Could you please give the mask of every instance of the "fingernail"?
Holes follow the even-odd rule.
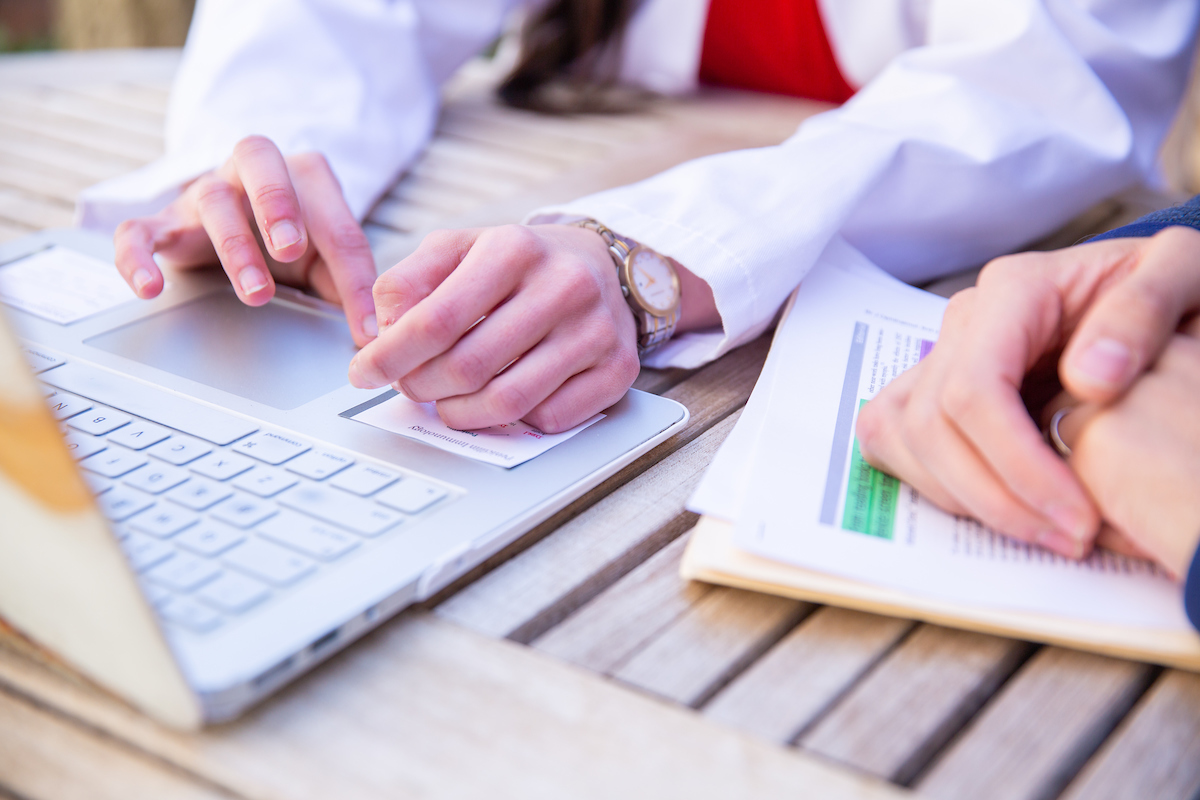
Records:
[[[361,327],[364,335],[369,338],[376,338],[379,334],[379,328],[376,316],[373,314],[363,316],[361,323]]]
[[[263,289],[268,285],[266,277],[262,271],[255,267],[248,267],[239,272],[239,283],[244,294],[248,296],[253,294]]]
[[[135,272],[132,278],[135,291],[138,295],[142,294],[143,290],[153,282],[153,277],[149,270],[142,268],[138,268]]]
[[[1111,338],[1103,338],[1095,341],[1082,352],[1075,360],[1076,369],[1090,382],[1109,387],[1119,387],[1124,385],[1132,360],[1132,354],[1129,348],[1123,343]]]
[[[291,221],[283,220],[278,222],[270,229],[269,234],[273,249],[280,250],[299,242],[301,237],[298,229]]]
[[[1038,545],[1072,559],[1078,559],[1082,557],[1083,551],[1083,543],[1075,540],[1058,530],[1052,529],[1045,529],[1038,532],[1035,541]]]
[[[357,357],[350,362],[348,374],[351,385],[360,389],[373,389],[378,388],[384,384],[369,380],[363,373],[358,362]]]
[[[1087,519],[1078,511],[1070,506],[1062,505],[1053,505],[1045,509],[1046,516],[1050,518],[1064,535],[1072,541],[1083,541],[1090,532]]]

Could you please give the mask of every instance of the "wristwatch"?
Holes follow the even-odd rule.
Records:
[[[622,292],[635,317],[638,335],[637,345],[639,357],[648,354],[670,339],[674,332],[679,316],[681,291],[679,278],[671,260],[652,249],[615,233],[595,219],[587,218],[570,223],[597,232],[604,240],[615,263]]]

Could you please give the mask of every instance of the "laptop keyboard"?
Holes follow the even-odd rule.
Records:
[[[292,589],[390,533],[462,495],[462,491],[390,465],[372,463],[345,452],[322,448],[282,431],[256,429],[229,443],[227,430],[254,427],[242,418],[215,420],[212,441],[47,385],[43,387],[51,410],[62,426],[65,440],[142,583],[147,598],[166,622],[201,634],[217,630],[232,619],[263,607],[268,600]],[[188,431],[198,432],[193,418]]]

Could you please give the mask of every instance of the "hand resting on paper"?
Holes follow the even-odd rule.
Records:
[[[620,399],[639,374],[635,320],[622,294],[614,263],[600,234],[572,225],[546,224],[432,232],[417,251],[380,276],[373,289],[381,334],[358,354],[350,366],[350,382],[363,389],[392,385],[411,399],[423,402],[436,401],[439,415],[453,429],[476,429],[520,419],[550,434],[568,430]],[[679,331],[719,323],[709,286],[677,265],[682,291]]]
[[[1178,578],[1186,575],[1200,541],[1200,415],[1197,411],[1200,384],[1200,324],[1192,323],[1170,338],[1163,353],[1123,396],[1111,404],[1087,403],[1072,408],[1062,419],[1058,430],[1071,449],[1069,463],[1093,497],[1105,521],[1100,541],[1122,550],[1121,542],[1129,543],[1137,554],[1148,555]]]
[[[221,168],[195,179],[173,203],[157,215],[123,222],[115,234],[116,264],[122,276],[141,298],[152,298],[163,290],[163,277],[153,257],[157,253],[164,262],[175,267],[194,267],[221,264],[241,301],[256,307],[272,299],[275,281],[314,291],[319,297],[343,305],[354,341],[361,347],[378,335],[371,290],[377,271],[365,236],[346,203],[340,185],[325,159],[317,152],[284,157],[270,140],[253,135],[238,142],[230,159]]]
[[[996,259],[982,271],[977,287],[955,294],[948,306],[937,345],[923,362],[900,377],[864,408],[857,425],[863,456],[874,465],[906,480],[934,502],[953,513],[973,516],[1008,535],[1040,544],[1070,557],[1081,557],[1089,551],[1100,529],[1104,505],[1097,503],[1084,480],[1045,443],[1035,419],[1063,385],[1079,400],[1102,405],[1118,399],[1165,349],[1181,322],[1200,307],[1200,232],[1173,226],[1150,238],[1109,239],[1048,253],[1027,253]]]

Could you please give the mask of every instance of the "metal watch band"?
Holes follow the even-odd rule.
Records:
[[[638,340],[637,345],[639,357],[644,356],[660,346],[672,337],[678,320],[678,304],[667,316],[659,316],[631,304],[629,288],[622,283],[622,291],[636,319],[638,328]],[[639,246],[637,242],[619,235],[598,221],[592,218],[586,218],[570,223],[576,226],[586,228],[599,234],[605,242],[610,255],[613,259],[620,279],[626,261],[635,248]]]

